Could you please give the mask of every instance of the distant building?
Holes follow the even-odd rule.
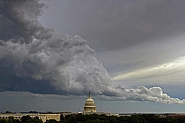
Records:
[[[28,115],[33,118],[33,117],[37,117],[43,121],[44,122],[48,121],[46,120],[55,119],[56,121],[60,121],[60,114],[37,114],[23,113],[9,113],[7,114],[0,114],[0,118],[3,118],[8,119],[8,117],[14,117],[16,119],[20,120],[23,116],[27,116]]]
[[[96,107],[94,101],[91,96],[90,92],[89,91],[89,96],[85,103],[83,114],[84,112],[84,114],[89,113],[95,113],[96,111]]]

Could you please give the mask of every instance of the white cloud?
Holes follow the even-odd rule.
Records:
[[[134,89],[128,89],[123,87],[119,85],[117,88],[119,91],[119,99],[128,100],[132,100],[147,101],[156,102],[165,103],[174,104],[172,103],[179,104],[185,104],[185,99],[181,100],[177,98],[173,98],[168,95],[162,92],[164,91],[159,87],[153,87],[149,88],[149,89],[143,86],[139,86],[138,88]]]

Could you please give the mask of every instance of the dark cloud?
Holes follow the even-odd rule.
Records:
[[[45,5],[44,3],[39,1],[39,0],[33,2],[32,0],[31,1],[27,0],[2,0],[0,4],[0,9],[1,7],[0,14],[0,20],[1,24],[0,31],[0,39],[5,41],[10,39],[14,39],[13,41],[15,42],[20,41],[18,42],[23,41],[24,43],[28,43],[30,41],[34,38],[47,38],[50,36],[49,33],[49,29],[45,28],[42,27],[38,21],[38,17],[41,15],[43,8]]]
[[[95,54],[94,50],[87,45],[85,40],[78,36],[73,37],[65,34],[58,34],[51,30],[44,27],[39,23],[38,18],[46,5],[41,1],[35,0],[28,1],[18,0],[15,1],[9,0],[1,2],[1,5],[3,8],[1,12],[1,20],[0,20],[3,24],[0,33],[0,37],[2,37],[0,40],[0,59],[1,87],[1,91],[11,90],[14,91],[27,91],[35,93],[39,93],[76,94],[83,94],[89,91],[99,94],[101,94],[107,91],[111,91],[108,88],[111,82],[110,77],[107,72],[104,68],[102,64],[95,58]],[[4,28],[9,30],[3,30]]]
[[[25,91],[35,93],[48,94],[52,93],[56,93],[60,94],[61,92],[62,91],[57,91],[54,87],[50,85],[50,82],[41,80],[37,80],[37,81],[31,78],[22,78],[14,76],[5,76],[1,75],[0,78],[0,90],[1,92],[9,90],[10,91]]]

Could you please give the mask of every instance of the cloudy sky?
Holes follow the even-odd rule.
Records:
[[[1,111],[5,110],[16,111],[27,111],[31,110],[44,111],[83,111],[83,106],[90,90],[96,103],[97,111],[118,112],[184,112],[185,96],[184,90],[185,86],[185,51],[184,46],[185,40],[185,19],[184,12],[185,1],[181,0],[177,1],[173,0],[141,0],[137,1],[123,0],[44,0],[2,0],[0,3],[0,83],[0,101]]]

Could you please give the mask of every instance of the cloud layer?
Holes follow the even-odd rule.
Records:
[[[96,59],[95,55],[95,51],[88,46],[86,41],[79,36],[71,36],[64,34],[56,33],[54,30],[43,27],[38,20],[38,19],[46,5],[42,1],[36,0],[4,0],[0,2],[0,8],[2,8],[0,12],[0,25],[1,23],[0,32],[0,91],[26,91],[34,93],[47,93],[51,94],[74,95],[84,95],[90,91],[96,95],[103,96],[109,99],[130,100],[141,100],[166,103],[177,103],[181,104],[185,101],[170,97],[164,93],[160,87],[155,87],[148,89],[142,86],[135,89],[126,89],[121,86],[113,87],[111,78],[101,62]]]

